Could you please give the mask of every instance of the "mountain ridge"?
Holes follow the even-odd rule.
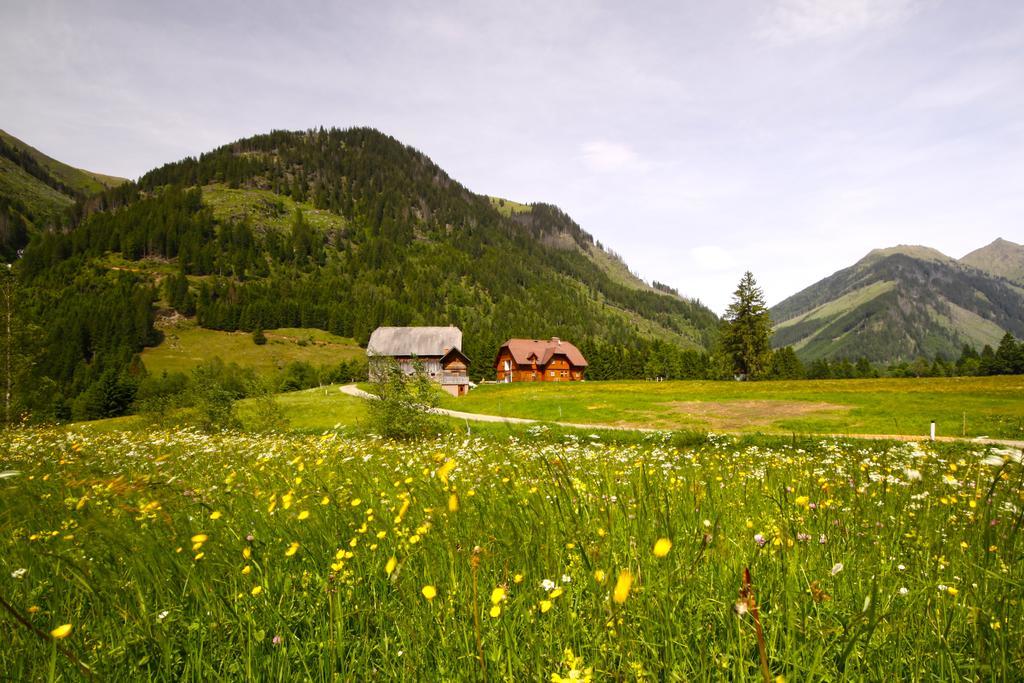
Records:
[[[901,245],[869,252],[865,257],[780,302],[770,309],[774,327],[773,343],[776,347],[791,346],[806,360],[865,357],[876,362],[898,362],[919,356],[956,358],[963,344],[974,346],[995,345],[1006,331],[1024,337],[1024,290],[998,274],[977,266],[987,259],[956,260],[933,248],[916,245]],[[997,239],[997,248],[1013,243]]]
[[[227,331],[315,327],[364,344],[376,326],[458,324],[476,378],[492,375],[491,356],[506,338],[559,336],[574,342],[589,357],[591,378],[642,377],[652,372],[667,376],[703,376],[720,318],[697,301],[649,288],[558,207],[539,202],[505,215],[490,197],[471,192],[419,151],[374,129],[278,131],[237,140],[200,155],[165,164],[138,178],[78,201],[65,230],[44,231],[32,239],[17,267],[44,339],[36,367],[67,397],[76,416],[107,414],[99,397],[112,394],[142,349],[160,341],[153,317],[185,315],[206,329]]]
[[[1018,285],[1024,286],[1024,246],[1002,238],[998,238],[991,243],[971,252],[962,257],[958,262],[1006,279]]]

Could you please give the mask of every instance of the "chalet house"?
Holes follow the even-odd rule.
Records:
[[[495,361],[498,382],[549,381],[582,381],[585,369],[588,364],[581,352],[571,343],[553,337],[549,340],[511,339],[504,343],[499,350]]]
[[[367,354],[370,360],[370,380],[376,379],[380,364],[373,361],[388,358],[395,360],[406,374],[414,374],[417,365],[421,365],[428,376],[452,396],[463,396],[469,389],[468,369],[469,359],[461,352],[462,334],[460,328],[450,327],[379,327],[371,334],[367,347]]]

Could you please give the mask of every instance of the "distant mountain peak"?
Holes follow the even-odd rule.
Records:
[[[870,263],[894,255],[902,255],[921,260],[943,263],[947,263],[956,262],[954,259],[933,248],[921,245],[898,245],[891,247],[874,249],[867,254],[859,263]]]
[[[892,362],[921,356],[955,358],[964,342],[973,345],[996,344],[1006,331],[1024,337],[1024,248],[1006,240],[997,240],[958,261],[928,246],[905,245],[873,250],[853,266],[845,268],[781,302],[770,310],[775,326],[774,345],[791,346],[806,360],[868,357],[871,361]]]
[[[1024,287],[1024,245],[1018,244],[1000,237],[987,245],[969,253],[959,260],[960,263],[993,275],[1004,278]]]

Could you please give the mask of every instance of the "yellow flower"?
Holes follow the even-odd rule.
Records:
[[[244,575],[248,575],[251,571],[251,565],[247,565],[242,569],[241,573]]]
[[[251,590],[251,595],[254,596],[258,596],[262,591],[262,586],[258,585],[255,585]]]
[[[557,587],[549,593],[549,598],[554,599],[558,597],[563,594],[563,590],[561,587]]]
[[[633,582],[633,576],[628,570],[624,570],[619,573],[613,592],[613,599],[615,603],[620,604],[624,603],[628,596]]]
[[[448,503],[448,508],[449,512],[453,513],[459,511],[459,501],[458,497],[454,492],[449,496]]]
[[[251,548],[247,547],[243,549],[242,554],[244,559],[249,559],[251,556]]]
[[[795,504],[799,507],[809,507],[809,497],[805,495],[802,496],[798,496],[795,500]]]
[[[385,565],[385,569],[386,573],[390,576],[393,572],[397,564],[397,560],[395,556],[391,556]]]
[[[223,514],[219,511],[215,511],[211,513],[209,517],[211,520],[215,520],[219,519],[222,515]]]
[[[72,629],[72,624],[64,624],[54,629],[50,632],[51,636],[56,639],[62,639],[67,637],[71,633]]]
[[[653,554],[657,557],[662,558],[666,556],[672,548],[672,542],[667,538],[660,538],[655,542],[653,549]]]
[[[504,588],[500,587],[493,588],[490,598],[492,604],[496,605],[506,598],[506,594]]]
[[[292,542],[285,552],[286,557],[292,556],[296,553],[298,549],[300,544],[297,542]]]
[[[361,499],[357,498],[355,498],[350,503],[352,507],[357,507],[362,503]]]
[[[432,601],[436,597],[437,593],[436,588],[432,585],[427,584],[423,587],[421,591],[423,595],[428,601]]]
[[[496,604],[491,608],[489,613],[492,618],[496,618],[500,615],[501,611],[501,606]]]
[[[597,569],[594,573],[595,582],[602,583],[606,580],[606,573],[601,569]]]
[[[203,543],[208,540],[208,536],[205,534],[197,534],[191,537],[191,542],[195,544],[196,543]]]
[[[321,499],[320,504],[323,505],[328,505],[330,502],[329,496],[325,496]]]
[[[524,575],[520,573],[518,573],[514,575],[513,580],[514,583],[519,584],[524,580]]]
[[[297,517],[298,520],[304,520],[308,518],[310,514],[308,510],[304,510],[300,512],[299,513]]]
[[[447,487],[449,476],[456,464],[454,460],[447,460],[437,471],[437,476],[443,483]]]
[[[553,603],[549,600],[542,600],[540,603],[540,609],[541,613],[545,613],[551,609]]]
[[[201,560],[205,555],[205,553],[204,552],[200,552],[195,555],[194,560],[197,561]]]
[[[947,590],[948,594],[955,597],[958,593],[959,592],[957,588],[951,586],[947,588]]]

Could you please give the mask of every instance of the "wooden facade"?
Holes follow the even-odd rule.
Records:
[[[574,345],[555,337],[550,340],[509,339],[499,350],[495,362],[497,381],[501,383],[516,382],[545,382],[578,381],[583,380],[587,361]]]

